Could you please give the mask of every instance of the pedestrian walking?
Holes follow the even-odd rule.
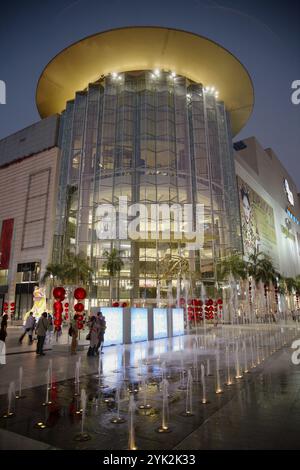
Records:
[[[42,316],[39,319],[37,323],[36,330],[37,338],[38,340],[36,353],[42,356],[46,354],[43,352],[43,348],[47,331],[49,327],[48,315],[47,312],[43,312]]]
[[[28,344],[32,345],[31,344],[33,343],[33,333],[35,326],[36,321],[33,315],[33,312],[30,312],[30,313],[26,320],[24,327],[24,331],[20,338],[19,339],[19,344],[22,344],[22,342],[26,334],[28,334]]]

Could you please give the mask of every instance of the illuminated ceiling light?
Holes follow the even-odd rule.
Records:
[[[113,79],[116,79],[117,77],[117,73],[116,72],[112,72],[112,74],[111,74]]]
[[[175,72],[171,72],[171,77],[174,78],[176,77],[176,73]]]
[[[160,71],[161,70],[157,69],[154,71],[154,75],[157,77],[159,77],[160,73]]]

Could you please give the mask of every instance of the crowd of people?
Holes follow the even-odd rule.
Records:
[[[36,338],[37,341],[36,355],[45,356],[44,350],[44,346],[47,341],[51,344],[54,329],[52,315],[44,311],[37,321],[32,312],[30,312],[23,326],[24,330],[18,340],[21,345],[26,335],[28,335],[28,344],[31,346]],[[86,338],[89,342],[89,346],[87,354],[88,357],[96,356],[103,353],[104,338],[106,327],[106,321],[101,311],[99,311],[96,315],[92,315],[86,323],[88,330]],[[5,343],[7,336],[8,315],[4,314],[2,317],[0,327],[0,364],[6,364],[5,355],[6,357]],[[78,323],[78,314],[75,314],[71,321],[68,333],[71,338],[71,355],[77,354],[79,332]]]

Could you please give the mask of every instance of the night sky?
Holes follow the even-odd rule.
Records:
[[[235,140],[255,135],[264,147],[272,147],[295,180],[300,191],[300,169],[299,160],[300,138],[300,105],[296,106],[291,103],[291,82],[300,78],[300,1],[277,2],[273,0],[251,0],[247,1],[211,0],[123,0],[78,0],[26,1],[18,2],[11,0],[0,4],[0,80],[5,80],[7,87],[7,105],[0,105],[0,139],[39,120],[35,102],[35,89],[40,74],[45,66],[61,49],[86,36],[109,28],[139,25],[155,25],[183,29],[203,35],[219,43],[233,53],[246,66],[253,80],[255,91],[255,107],[251,119]]]

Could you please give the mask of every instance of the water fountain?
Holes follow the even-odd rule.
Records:
[[[251,333],[250,338],[250,344],[251,360],[251,368],[255,368],[254,354],[253,341],[253,337]]]
[[[203,404],[207,404],[210,402],[207,400],[206,389],[206,381],[205,372],[205,368],[203,364],[201,364],[201,373],[202,391],[202,398],[201,403]]]
[[[78,360],[75,365],[75,390],[74,397],[79,396],[80,392],[80,381],[79,377],[80,373],[80,363]]]
[[[121,390],[119,385],[116,389],[115,396],[115,400],[117,412],[117,415],[113,417],[110,421],[111,423],[116,424],[121,424],[125,422],[125,419],[120,416],[120,412],[121,396]]]
[[[223,391],[221,387],[220,372],[220,359],[219,348],[217,348],[216,357],[216,394],[220,394],[224,392]]]
[[[194,382],[198,383],[200,381],[199,377],[198,358],[198,351],[197,349],[198,343],[197,339],[193,345],[193,368]]]
[[[246,342],[247,341],[243,340],[242,346],[244,361],[244,372],[245,374],[249,373],[248,365],[247,350],[246,346]]]
[[[19,390],[15,397],[16,399],[20,399],[25,398],[25,395],[22,395],[22,391],[23,375],[23,368],[21,365],[19,368]]]
[[[98,388],[101,389],[107,388],[108,386],[103,383],[103,367],[102,356],[103,355],[99,354],[98,365],[98,371],[95,377],[98,379]]]
[[[236,341],[235,350],[235,363],[236,373],[235,378],[237,379],[241,379],[243,377],[242,374],[240,366],[239,349],[239,345],[238,341]]]
[[[14,412],[15,406],[15,382],[13,381],[11,382],[10,382],[8,390],[8,406],[7,411],[2,417],[6,419],[6,418],[10,418],[14,416],[15,414],[15,410]]]
[[[128,410],[129,420],[129,435],[128,446],[128,450],[137,450],[137,448],[135,440],[135,429],[134,424],[135,408],[136,408],[133,394],[132,394],[129,399],[129,406]]]
[[[148,403],[147,402],[147,391],[148,391],[146,378],[144,376],[142,380],[143,399],[143,404],[139,405],[139,409],[144,410],[148,410],[152,408],[150,404]]]
[[[226,384],[227,386],[231,386],[233,384],[232,379],[230,368],[230,358],[229,349],[229,345],[226,345],[225,349],[226,363],[226,369],[227,373],[226,378]]]
[[[185,372],[183,360],[183,356],[181,356],[181,360],[180,377],[180,383],[178,387],[179,390],[186,390],[185,376]],[[163,380],[161,383],[162,386],[163,382]]]
[[[169,427],[168,422],[169,415],[168,398],[169,397],[168,392],[168,386],[169,386],[168,382],[165,378],[162,384],[163,397],[162,412],[162,420],[161,425],[157,430],[158,433],[168,433],[172,431]]]
[[[209,376],[212,376],[210,365],[210,360],[209,357],[206,361],[207,369],[207,374],[205,375]]]
[[[80,442],[90,440],[91,436],[87,433],[84,431],[84,427],[85,423],[86,413],[87,397],[85,389],[82,389],[81,392],[80,400],[81,408],[81,432],[75,436],[75,440]]]
[[[54,389],[53,380],[53,361],[51,358],[49,361],[49,366],[48,366],[50,373],[50,383],[49,385],[50,389]]]
[[[46,374],[46,398],[44,404],[43,402],[43,406],[47,406],[53,403],[51,401],[49,398],[49,393],[50,375],[50,370],[48,367]]]
[[[188,373],[187,383],[186,394],[186,407],[185,412],[182,413],[182,416],[189,417],[193,416],[194,415],[193,410],[192,398],[193,382],[193,378],[191,370],[189,370]]]

